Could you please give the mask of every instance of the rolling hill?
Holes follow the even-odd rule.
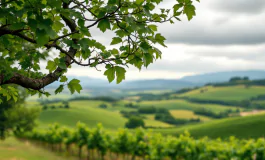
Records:
[[[264,137],[265,135],[265,114],[259,114],[257,115],[241,117],[237,117],[229,118],[207,122],[201,124],[182,126],[184,127],[165,129],[158,129],[154,131],[158,131],[164,134],[170,134],[177,135],[184,132],[185,131],[189,131],[191,135],[192,136],[196,138],[201,137],[207,136],[211,138],[227,138],[231,136],[235,136],[238,138],[253,138]]]
[[[265,94],[265,86],[254,86],[246,87],[242,85],[238,85],[234,86],[229,86],[219,87],[209,86],[203,87],[178,95],[180,97],[187,97],[199,99],[212,100],[237,101],[251,99],[249,98],[255,97],[259,95]]]
[[[121,110],[131,110],[120,106],[111,107],[112,104],[101,101],[90,101],[84,100],[82,101],[76,101],[70,102],[70,108],[68,109],[62,108],[48,109],[41,112],[39,119],[39,123],[40,127],[46,127],[50,124],[55,123],[72,127],[74,127],[78,121],[84,123],[90,127],[96,127],[98,123],[102,123],[103,126],[108,129],[114,130],[119,128],[123,128],[127,120],[127,119],[122,116],[119,112]],[[146,126],[161,127],[171,127],[171,125],[152,119],[148,118],[144,120]],[[107,109],[98,108],[99,105],[104,103],[109,106]],[[29,102],[29,106],[34,107]],[[50,104],[56,106],[58,104]]]

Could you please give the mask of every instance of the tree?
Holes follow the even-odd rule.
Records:
[[[230,78],[229,82],[236,82],[242,80],[241,77],[234,77]]]
[[[9,130],[11,130],[15,133],[13,134],[18,134],[22,133],[26,131],[30,131],[37,125],[36,120],[38,118],[40,110],[36,108],[29,108],[22,106],[15,106],[5,111],[5,115],[7,118],[7,122],[6,122]]]
[[[127,123],[126,121],[125,127],[127,128],[131,128],[144,127],[145,125],[143,119],[139,117],[135,116],[131,116],[128,121]]]
[[[14,100],[8,100],[2,96],[0,96],[0,100],[2,100],[2,102],[0,105],[0,139],[5,139],[6,135],[7,135],[8,131],[12,131],[16,134],[23,133],[21,132],[32,130],[35,125],[36,125],[36,121],[35,121],[38,117],[39,113],[39,109],[33,108],[29,108],[25,107],[22,105],[24,102],[27,95],[26,96],[25,90],[21,89],[21,87],[17,87],[15,86],[18,90],[20,95],[18,100],[16,101],[18,102],[14,102]]]
[[[107,107],[107,105],[105,104],[101,104],[100,103],[99,108],[106,109]]]
[[[63,107],[67,109],[71,108],[70,107],[68,101],[64,101],[63,104],[64,106]]]
[[[140,70],[142,66],[146,67],[156,59],[161,57],[161,51],[155,46],[158,44],[167,47],[164,43],[165,39],[161,34],[157,32],[157,23],[163,23],[167,22],[174,23],[183,13],[190,21],[195,15],[195,8],[192,2],[200,0],[177,0],[175,5],[171,8],[159,8],[159,5],[165,0],[96,0],[90,1],[86,0],[82,1],[76,0],[32,0],[28,1],[20,0],[1,0],[0,5],[0,94],[16,99],[16,92],[9,88],[2,85],[7,84],[17,84],[28,89],[31,94],[44,93],[48,96],[50,94],[41,89],[54,82],[60,80],[61,84],[55,91],[56,94],[62,92],[66,85],[71,93],[80,92],[82,87],[77,79],[69,81],[65,75],[70,67],[75,64],[81,66],[97,68],[100,64],[106,67],[104,74],[111,83],[116,77],[117,84],[125,79],[126,66],[131,65],[136,67]],[[116,35],[112,37],[111,45],[115,45],[111,48],[97,41],[91,32],[97,30],[104,33],[107,31]],[[47,74],[40,68],[40,61],[47,62],[46,68],[49,73]],[[50,54],[56,52],[55,56]]]

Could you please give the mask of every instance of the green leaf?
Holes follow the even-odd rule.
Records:
[[[61,93],[63,91],[64,87],[64,85],[61,85],[55,90],[55,94]]]
[[[99,22],[97,27],[103,32],[104,32],[108,29],[111,29],[109,20],[105,18],[106,19],[104,19]]]
[[[153,31],[157,31],[157,26],[155,25],[149,25],[148,27]]]
[[[78,21],[78,25],[81,27],[83,27],[85,25],[85,21],[83,19],[79,19]]]
[[[166,41],[165,37],[163,37],[159,32],[157,35],[156,33],[155,39],[158,43],[165,47],[167,46],[164,44],[165,39]]]
[[[10,26],[10,29],[15,30],[19,29],[23,29],[24,26],[25,28],[25,22],[17,22],[19,23],[15,23]]]
[[[143,0],[137,0],[134,2],[138,5],[140,5],[145,1]]]
[[[145,53],[148,53],[148,51],[150,47],[150,46],[147,42],[143,42],[139,45],[140,49]]]
[[[59,21],[55,21],[53,24],[53,29],[57,32],[59,32],[64,26],[64,24]]]
[[[41,46],[45,45],[47,42],[48,44],[49,38],[46,32],[44,31],[46,30],[43,30],[37,29],[36,34],[36,40],[38,45]]]
[[[115,78],[115,68],[111,67],[112,68],[108,68],[104,73],[104,75],[106,75],[108,79],[109,82],[112,82]]]
[[[119,53],[119,51],[118,50],[114,48],[114,49],[111,50],[111,54],[116,55],[120,54]]]
[[[69,79],[65,76],[61,76],[60,78],[60,82],[65,82]]]
[[[44,93],[46,97],[49,97],[51,94],[48,92],[46,92]]]
[[[187,16],[188,20],[190,20],[196,15],[195,11],[195,7],[192,5],[187,5],[184,7],[184,11],[183,11]]]
[[[34,19],[28,19],[28,24],[30,28],[34,31],[36,31],[37,27],[37,21]]]
[[[175,13],[177,13],[178,10],[183,7],[183,4],[176,4],[173,6],[174,10],[174,16],[176,16]]]
[[[67,85],[72,95],[76,90],[78,92],[79,94],[82,89],[82,86],[80,84],[80,80],[76,79],[72,79],[68,84],[69,85]]]
[[[116,75],[117,79],[117,84],[118,84],[123,80],[125,80],[125,75],[126,71],[123,67],[115,66]]]
[[[64,58],[60,58],[58,65],[58,67],[60,67],[62,69],[67,69],[66,62],[65,64],[65,59]]]
[[[143,57],[144,61],[144,66],[146,67],[151,63],[153,62],[153,56],[151,54],[147,53],[145,53]]]
[[[112,45],[114,45],[122,42],[122,39],[119,37],[116,37],[112,38],[111,46]]]
[[[113,4],[118,4],[118,0],[108,0],[108,4],[115,5]]]
[[[49,60],[47,64],[46,69],[48,69],[50,73],[56,69],[57,68],[57,64],[53,61]]]

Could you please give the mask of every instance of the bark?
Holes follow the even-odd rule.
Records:
[[[13,73],[13,76],[7,80],[3,80],[5,79],[5,75],[0,73],[0,86],[6,84],[16,84],[28,89],[39,90],[52,83],[58,80],[59,78],[66,70],[59,67],[55,70],[55,71],[41,78],[31,78],[21,74],[17,73]],[[4,35],[8,34],[20,37],[20,38],[32,43],[37,44],[36,40],[26,36],[22,33],[20,33],[26,29],[12,30],[8,29],[10,28],[4,27],[0,27],[0,37]],[[65,63],[67,67],[71,64],[71,61],[75,55],[77,51],[77,50],[71,47],[70,47],[68,52],[64,50],[54,43],[53,44],[49,44],[43,45],[48,48],[54,47],[67,55],[65,58]],[[75,23],[73,20],[61,15],[62,18],[66,24],[70,29],[73,32],[77,32]],[[69,3],[63,3],[63,8],[66,9],[69,7]],[[76,43],[77,43],[77,39],[71,39]]]

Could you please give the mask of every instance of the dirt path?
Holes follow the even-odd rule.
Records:
[[[241,112],[240,115],[241,116],[247,116],[259,114],[265,113],[265,110],[252,110],[254,111],[245,112]]]

